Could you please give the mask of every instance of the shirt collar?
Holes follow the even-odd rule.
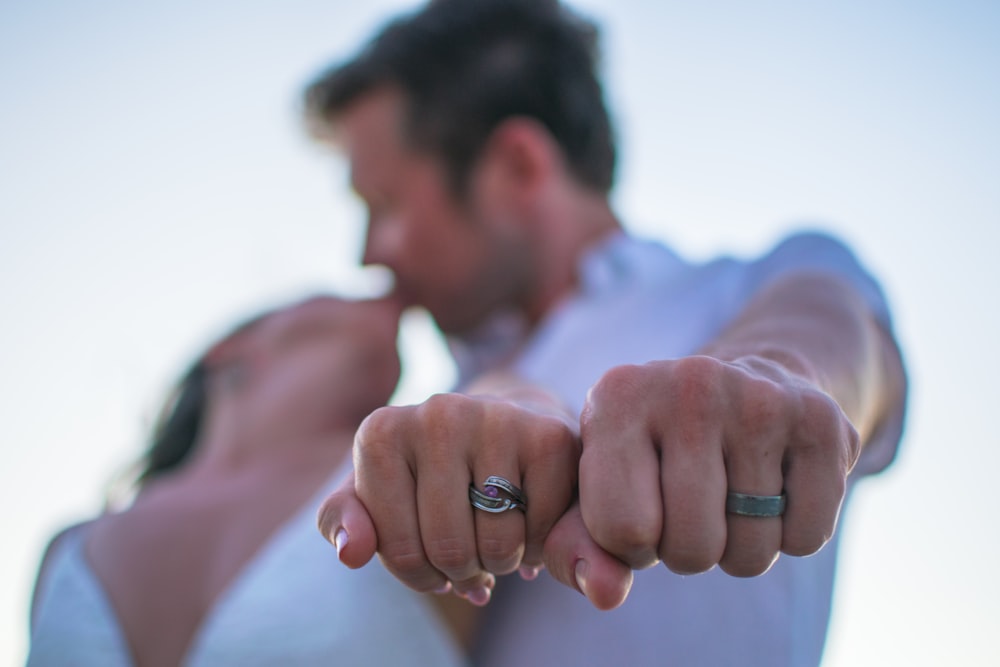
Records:
[[[583,253],[578,264],[579,294],[591,296],[618,290],[625,284],[644,281],[677,271],[683,264],[682,260],[661,244],[631,237],[622,230],[617,230],[605,236]],[[511,310],[495,313],[476,329],[461,336],[448,336],[447,342],[459,372],[459,387],[485,371],[502,366],[512,360],[532,332],[522,314]]]

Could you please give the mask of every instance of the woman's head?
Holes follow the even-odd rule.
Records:
[[[399,307],[388,301],[348,301],[326,296],[310,298],[254,317],[223,337],[189,368],[167,400],[155,426],[139,480],[140,484],[182,464],[209,427],[225,411],[230,421],[250,433],[271,433],[277,438],[307,437],[341,429],[354,429],[365,415],[387,402],[398,380],[400,367],[395,344]]]

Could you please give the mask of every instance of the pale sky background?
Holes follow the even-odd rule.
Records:
[[[995,632],[1000,625],[1000,544],[994,483],[1000,463],[997,431],[1000,258],[1000,4],[992,0],[874,0],[739,2],[588,0],[576,4],[603,23],[609,99],[621,135],[622,161],[615,203],[631,230],[672,240],[686,256],[761,252],[799,224],[821,225],[845,238],[882,281],[892,303],[912,382],[910,417],[899,461],[887,473],[864,483],[845,515],[842,560],[825,667],[1000,664]],[[51,532],[99,510],[105,483],[141,451],[146,427],[166,388],[187,361],[236,318],[261,306],[317,289],[369,292],[373,281],[354,269],[363,215],[346,190],[343,165],[311,146],[297,121],[298,90],[321,65],[356,48],[389,13],[410,2],[262,1],[3,0],[0,4],[0,508],[0,662],[22,665],[27,645],[27,607],[38,558]],[[403,341],[409,368],[399,400],[408,402],[447,385],[452,373],[424,317],[412,316]]]

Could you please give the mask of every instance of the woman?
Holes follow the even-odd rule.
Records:
[[[461,664],[460,650],[437,608],[454,604],[452,597],[428,599],[402,587],[377,565],[355,572],[344,571],[314,528],[317,502],[349,472],[352,438],[363,417],[387,401],[399,377],[395,343],[399,307],[387,301],[349,302],[331,298],[315,298],[258,317],[215,344],[186,374],[156,428],[134,502],[124,512],[110,513],[61,533],[48,548],[36,587],[29,665],[184,665]]]

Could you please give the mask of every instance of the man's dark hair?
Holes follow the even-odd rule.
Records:
[[[561,147],[572,175],[583,185],[606,194],[613,186],[616,156],[613,133],[598,74],[597,28],[554,0],[433,0],[420,11],[391,21],[354,58],[323,73],[305,92],[306,111],[314,128],[328,126],[356,99],[385,84],[400,88],[405,97],[404,138],[412,148],[428,152],[442,159],[456,194],[464,195],[470,170],[494,129],[507,118],[526,117],[543,124]]]

